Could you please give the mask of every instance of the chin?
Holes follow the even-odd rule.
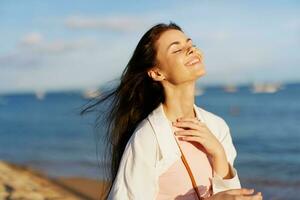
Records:
[[[206,72],[205,68],[200,68],[202,69],[197,70],[195,73],[197,77],[201,77],[205,75],[206,73]]]

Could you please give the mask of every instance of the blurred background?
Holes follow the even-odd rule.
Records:
[[[197,81],[197,105],[222,117],[228,123],[238,154],[235,163],[243,187],[250,187],[262,192],[265,199],[297,199],[300,194],[300,100],[300,1],[204,1],[145,1],[57,0],[28,1],[0,0],[0,160],[27,166],[41,171],[53,178],[74,177],[101,180],[103,176],[103,166],[107,165],[106,161],[97,159],[97,153],[101,154],[103,149],[100,141],[99,149],[96,151],[96,139],[93,128],[94,116],[80,117],[79,112],[81,106],[100,92],[107,82],[120,76],[142,35],[154,24],[162,22],[167,23],[171,21],[177,23],[202,51],[205,58],[206,75]]]

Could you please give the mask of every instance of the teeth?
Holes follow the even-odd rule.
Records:
[[[192,65],[200,61],[199,59],[195,59],[193,60],[186,65]]]

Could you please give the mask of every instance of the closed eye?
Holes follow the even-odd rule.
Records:
[[[179,50],[172,52],[175,53],[179,52],[183,49],[179,49]]]
[[[182,49],[179,49],[179,50],[172,52],[175,53],[182,51]],[[196,45],[191,45],[194,47],[196,47]]]
[[[173,51],[173,53],[176,53],[183,50],[181,49],[176,50],[178,51]]]

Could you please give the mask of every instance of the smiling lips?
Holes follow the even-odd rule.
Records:
[[[201,62],[201,60],[198,56],[194,56],[186,63],[184,64],[187,66],[191,66]]]

